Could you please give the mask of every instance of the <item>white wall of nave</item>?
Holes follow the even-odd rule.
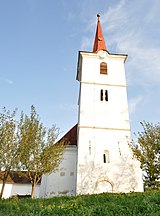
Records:
[[[54,196],[75,195],[76,183],[76,172],[77,166],[76,168],[77,162],[77,146],[73,146],[75,145],[71,146],[68,146],[65,151],[64,154],[63,159],[61,162],[57,171],[53,173],[47,175],[43,175],[42,180],[40,191],[40,197],[50,197]]]

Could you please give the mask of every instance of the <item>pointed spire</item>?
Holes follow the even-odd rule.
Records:
[[[95,53],[99,51],[100,50],[106,50],[106,47],[103,35],[101,26],[100,21],[100,14],[97,14],[98,20],[97,24],[97,28],[94,42],[93,51]]]

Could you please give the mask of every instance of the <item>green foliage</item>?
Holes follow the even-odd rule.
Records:
[[[15,121],[16,110],[11,113],[11,112],[6,110],[6,108],[4,108],[2,113],[0,113],[0,169],[8,169],[15,168],[15,164],[17,149],[17,138],[15,130],[16,130],[16,119]]]
[[[6,181],[9,174],[12,170],[24,170],[28,172],[25,172],[30,178],[32,185],[32,190],[31,194],[34,198],[34,190],[36,185],[39,181],[42,175],[48,173],[54,172],[58,167],[62,159],[64,150],[67,144],[67,143],[62,140],[57,144],[55,144],[57,138],[59,134],[59,130],[54,126],[53,126],[47,130],[42,124],[33,104],[31,107],[31,112],[29,116],[24,114],[22,111],[21,115],[20,120],[15,121],[16,110],[12,112],[8,111],[4,108],[2,113],[0,113],[0,170],[4,170],[3,180],[3,184],[0,195],[0,199],[2,197]]]
[[[24,115],[22,112],[19,127],[19,147],[21,167],[27,171],[32,183],[32,197],[34,197],[34,190],[36,185],[39,181],[42,175],[48,173],[55,171],[57,169],[62,158],[65,146],[63,141],[62,140],[59,144],[55,144],[58,134],[58,129],[54,126],[47,131],[47,130],[40,121],[39,117],[37,114],[34,106],[31,106],[31,111],[30,116]]]
[[[0,113],[0,170],[3,170],[3,174],[4,174],[2,177],[3,184],[1,189],[0,198],[2,198],[3,193],[7,177],[8,177],[10,171],[16,168],[19,161],[18,158],[18,149],[17,130],[17,123],[15,119],[16,114],[16,110],[15,110],[12,112],[11,112],[4,107],[2,113]]]
[[[108,194],[110,193],[95,195],[86,195],[71,197],[55,197],[47,199],[33,199],[35,200],[27,199],[16,199],[0,200],[0,215],[5,215],[10,216],[14,215],[19,216],[23,215],[24,216],[49,216],[53,215],[86,216],[98,216],[96,215],[103,216],[126,216],[124,215],[131,216],[129,215],[136,216],[146,216],[150,215],[155,216],[159,216],[160,208],[160,192],[156,191],[152,191],[148,192],[142,193],[118,194]]]
[[[147,122],[143,121],[145,122],[141,122],[142,128],[143,126],[143,131],[138,133],[137,140],[136,142],[133,141],[130,145],[131,148],[133,152],[133,155],[140,161],[142,170],[144,171],[144,179],[145,187],[148,188],[156,189],[160,188],[160,123],[154,125],[151,123]]]

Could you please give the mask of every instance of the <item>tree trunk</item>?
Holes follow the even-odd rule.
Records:
[[[34,180],[32,184],[31,199],[32,198],[33,199],[35,195],[35,190],[36,184]]]
[[[2,199],[3,194],[5,186],[7,180],[8,174],[9,176],[9,171],[4,171],[3,183],[2,186],[0,195],[0,199]]]

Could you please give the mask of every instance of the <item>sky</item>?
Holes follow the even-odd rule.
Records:
[[[111,0],[82,0],[78,1],[74,0],[0,0],[0,112],[4,106],[11,111],[18,107],[18,113],[23,112],[29,115],[31,105],[34,105],[43,123],[47,128],[54,124],[60,129],[60,137],[77,123],[78,108],[77,104],[79,88],[79,84],[76,80],[77,63],[79,50],[88,51],[92,51],[93,44],[96,28],[97,19],[96,14],[101,13],[101,23],[107,49],[111,53],[119,53],[128,54],[128,58],[125,64],[129,107],[130,121],[132,134],[142,130],[140,122],[145,120],[155,124],[160,121],[160,32],[160,15],[159,11],[160,5],[160,0]]]

